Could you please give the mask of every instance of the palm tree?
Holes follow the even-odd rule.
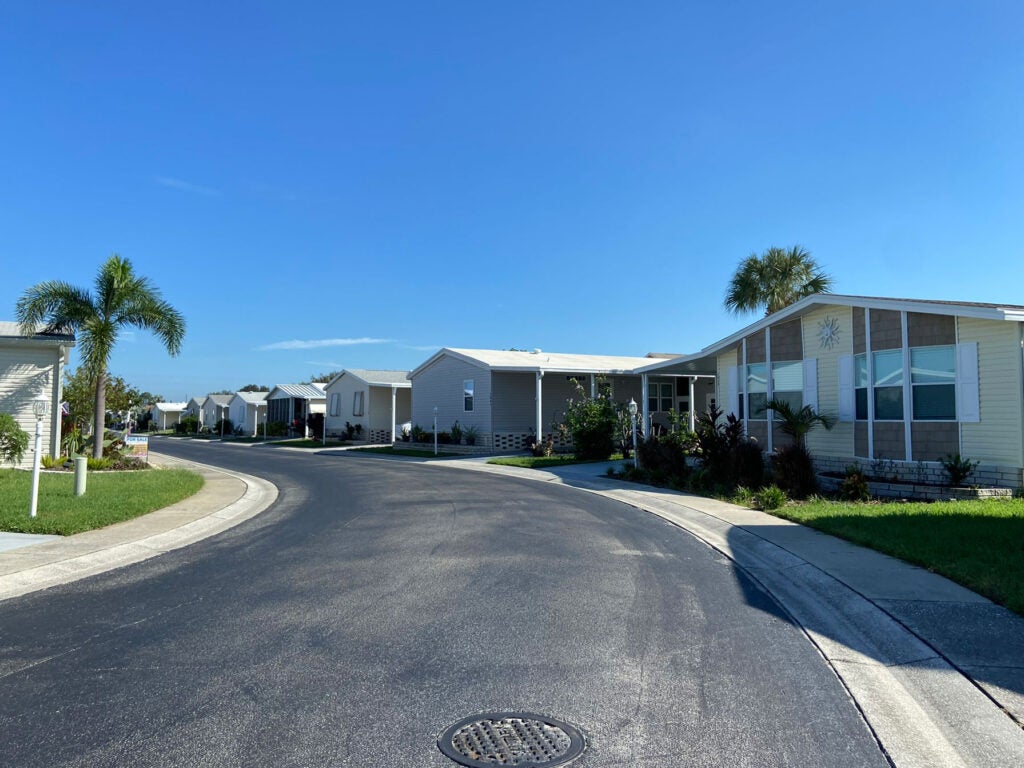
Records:
[[[15,307],[22,334],[72,332],[77,336],[82,362],[95,386],[93,445],[93,457],[102,458],[105,417],[105,396],[108,362],[120,331],[125,325],[152,331],[164,344],[169,354],[174,356],[179,353],[185,332],[185,321],[181,314],[161,298],[160,292],[147,278],[136,276],[129,261],[114,253],[101,267],[96,277],[94,294],[61,281],[44,281],[26,290]]]
[[[825,273],[806,250],[797,245],[789,249],[771,247],[761,255],[753,254],[742,262],[730,282],[725,300],[725,308],[736,314],[755,311],[763,307],[767,316],[809,295],[830,292],[833,279]]]
[[[815,412],[811,405],[806,405],[796,411],[786,400],[774,399],[765,404],[767,408],[774,411],[780,422],[779,426],[782,432],[792,437],[797,445],[803,446],[806,434],[819,424],[827,430],[831,429],[834,424],[833,420],[826,415]]]

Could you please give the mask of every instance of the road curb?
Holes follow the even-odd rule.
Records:
[[[160,466],[189,468],[204,476],[204,486],[199,492],[173,505],[115,525],[62,538],[58,540],[0,553],[0,601],[67,583],[142,561],[192,544],[222,532],[264,511],[277,499],[279,489],[270,482],[258,477],[158,454],[150,454]]]

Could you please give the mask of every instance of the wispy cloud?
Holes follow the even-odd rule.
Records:
[[[319,368],[334,369],[339,369],[343,367],[343,363],[332,361],[305,361],[306,365],[315,366]]]
[[[159,184],[163,186],[182,191],[208,196],[218,196],[222,194],[219,190],[195,184],[172,177],[157,176],[154,180]]]
[[[392,343],[393,339],[362,337],[360,338],[345,338],[281,341],[257,347],[258,351],[292,350],[299,349],[315,349],[319,348]]]
[[[412,345],[406,344],[402,347],[412,350],[417,351],[426,351],[435,352],[441,349],[444,345],[439,344],[429,345]]]

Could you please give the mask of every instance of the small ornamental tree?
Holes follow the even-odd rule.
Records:
[[[24,431],[10,414],[0,413],[0,464],[9,462],[15,464],[19,464],[28,446],[29,438],[28,433]]]
[[[576,458],[587,460],[606,460],[612,455],[615,445],[615,435],[620,422],[611,399],[600,394],[593,398],[587,395],[579,382],[575,382],[576,395],[568,401],[563,423],[558,428],[569,434],[573,441]]]

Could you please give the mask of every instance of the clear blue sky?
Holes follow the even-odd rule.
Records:
[[[1024,303],[1024,3],[940,0],[868,2],[252,2],[10,2],[0,12],[0,319],[13,319],[17,296],[36,281],[58,278],[89,287],[102,260],[116,252],[130,259],[188,319],[183,354],[171,359],[149,333],[128,334],[117,347],[110,369],[137,386],[174,400],[254,383],[287,383],[337,368],[413,368],[439,347],[528,348],[599,354],[696,351],[757,318],[729,316],[721,306],[728,278],[741,258],[774,245],[802,244],[834,276],[837,293]]]

